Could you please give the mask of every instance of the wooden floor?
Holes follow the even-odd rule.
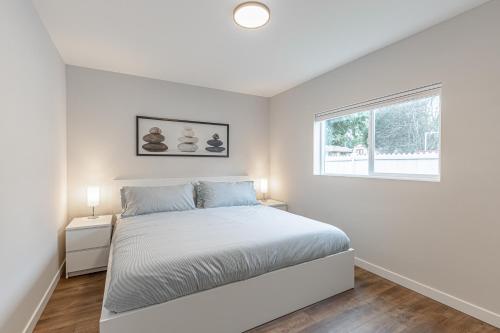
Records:
[[[356,283],[354,289],[313,305],[249,331],[248,333],[281,332],[351,332],[355,333],[374,332],[406,332],[425,333],[436,332],[443,333],[450,332],[457,333],[461,332],[480,333],[500,332],[500,330],[455,310],[356,267]],[[50,300],[35,329],[37,333],[49,332],[54,333],[97,333],[106,273],[96,273],[67,280],[62,278]]]

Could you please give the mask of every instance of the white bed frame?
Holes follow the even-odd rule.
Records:
[[[233,283],[186,296],[163,303],[117,314],[102,308],[100,326],[100,333],[192,333],[196,332],[213,333],[235,333],[245,331],[354,287],[354,249],[271,272],[246,280]],[[137,180],[116,180],[113,191],[118,196],[121,186],[157,186],[182,184],[196,180],[223,181],[235,181],[248,180],[249,177],[232,177],[189,178]],[[107,274],[104,297],[106,297],[109,280],[111,274]],[[108,269],[109,273],[113,257],[111,247]],[[121,207],[117,197],[113,207]]]

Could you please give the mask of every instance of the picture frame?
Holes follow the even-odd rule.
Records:
[[[229,124],[166,118],[143,116],[136,116],[136,156],[162,156],[205,157],[218,157],[229,158]]]

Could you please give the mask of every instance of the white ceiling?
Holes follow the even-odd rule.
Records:
[[[65,62],[69,64],[249,94],[264,96],[272,96],[346,63],[425,29],[485,2],[487,0],[264,0],[271,10],[271,21],[261,29],[246,30],[237,26],[232,19],[232,11],[242,0],[33,0],[42,19]]]

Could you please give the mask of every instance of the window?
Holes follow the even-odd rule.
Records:
[[[427,180],[440,180],[440,103],[441,89],[439,84],[415,90],[315,115],[315,174],[326,175],[366,176],[370,177]]]

